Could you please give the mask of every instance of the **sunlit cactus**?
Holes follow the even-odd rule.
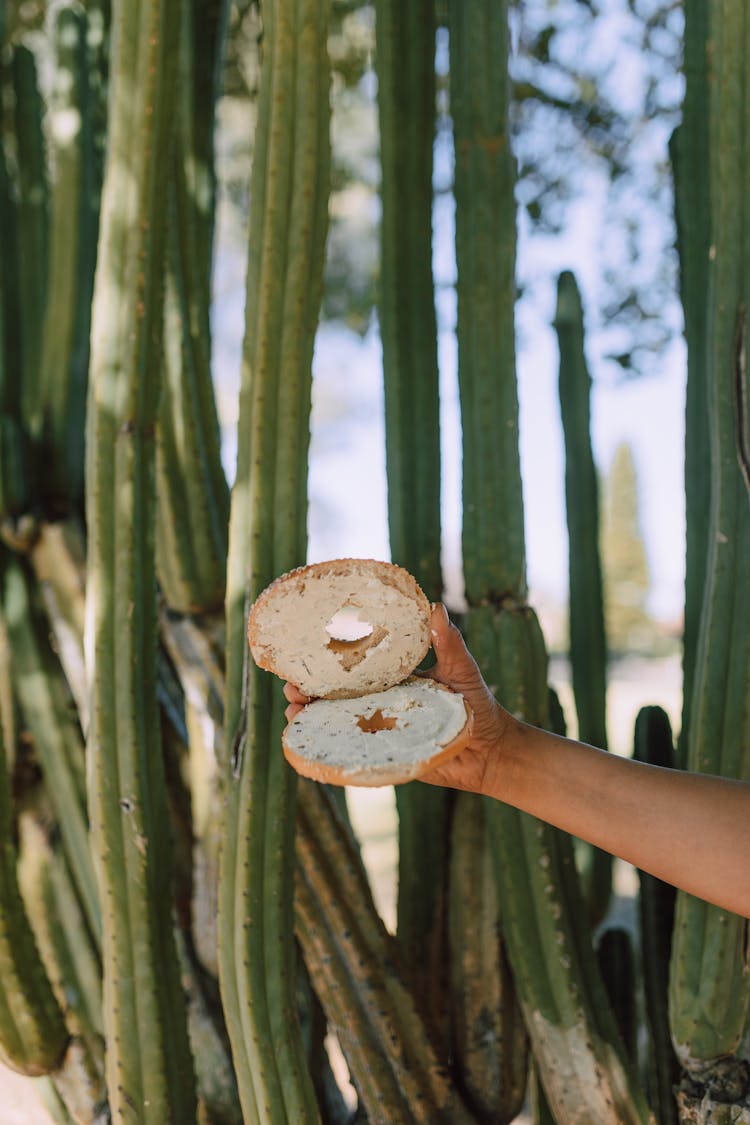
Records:
[[[709,519],[704,531],[706,548],[705,583],[687,724],[687,765],[691,770],[750,780],[750,717],[747,700],[750,671],[750,588],[746,575],[750,546],[750,470],[746,381],[748,282],[750,251],[747,198],[738,181],[745,166],[748,107],[741,94],[749,32],[744,12],[718,0],[708,5],[708,38],[712,45],[708,74],[699,66],[688,78],[699,85],[692,95],[695,113],[701,91],[708,91],[708,231],[711,247],[708,266],[705,355],[707,379],[698,371],[698,391],[705,387],[706,398],[692,407],[706,418],[712,470]],[[750,1009],[750,982],[745,964],[747,921],[682,894],[678,896],[671,964],[670,1021],[672,1036],[680,1061],[697,1082],[717,1090],[716,1101],[730,1101],[747,1069],[741,1049]],[[684,262],[688,295],[703,276],[705,262],[688,257]],[[687,33],[700,35],[703,19],[693,7]]]
[[[380,919],[343,796],[295,779],[279,749],[285,706],[279,683],[248,659],[247,606],[271,579],[305,560],[312,358],[323,284],[331,164],[329,0],[264,0],[259,10],[258,88],[254,95],[246,302],[236,475],[229,503],[212,377],[211,274],[215,243],[214,125],[233,6],[226,0],[58,0],[45,6],[0,4],[0,931],[0,1061],[28,1077],[55,1121],[290,1125],[305,1122],[509,1123],[531,1102],[537,1125],[744,1120],[749,995],[744,922],[680,895],[672,945],[672,893],[643,875],[639,898],[640,962],[607,930],[598,967],[571,839],[501,804],[414,784],[398,792],[399,903],[396,934]],[[374,4],[382,205],[379,322],[382,338],[391,555],[437,600],[442,598],[438,341],[432,273],[436,73],[435,33],[448,31],[448,110],[454,139],[458,372],[462,420],[464,611],[453,614],[499,699],[531,722],[564,730],[564,715],[548,683],[547,646],[527,591],[514,333],[516,233],[507,3]],[[684,718],[679,760],[693,769],[748,777],[750,447],[746,379],[746,113],[742,97],[749,21],[731,0],[687,1],[685,121],[673,146],[689,369],[686,474],[688,533]],[[582,310],[573,275],[561,276],[555,325],[560,342],[563,426],[568,430],[573,659],[581,736],[604,746],[605,660]],[[635,756],[669,765],[673,739],[665,713],[655,706],[638,715]],[[642,1045],[634,1066],[632,1013],[643,1011]],[[330,1044],[334,1037],[350,1070],[346,1087]]]

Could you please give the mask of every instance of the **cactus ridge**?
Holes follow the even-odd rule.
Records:
[[[522,602],[526,594],[525,557],[522,492],[518,448],[518,405],[515,372],[514,317],[515,281],[515,167],[508,130],[509,84],[507,66],[509,37],[507,3],[449,4],[450,78],[450,108],[454,129],[455,167],[458,365],[463,439],[463,554],[466,595],[471,606],[509,594]]]
[[[221,463],[219,425],[210,364],[210,291],[204,280],[211,274],[211,233],[213,225],[213,194],[197,190],[195,169],[211,167],[212,123],[216,93],[212,83],[207,83],[205,104],[197,104],[195,72],[200,69],[187,24],[200,17],[194,5],[184,5],[181,14],[179,101],[169,189],[164,324],[164,359],[157,448],[158,521],[157,526],[157,573],[169,606],[183,613],[219,609],[224,599],[228,540],[229,494]],[[202,14],[199,19],[206,19],[209,46],[216,34],[213,23]],[[208,119],[201,129],[193,127],[194,116]],[[198,150],[199,143],[209,147],[207,151]]]
[[[67,696],[67,689],[56,661],[46,642],[47,627],[23,564],[16,557],[8,557],[2,570],[3,602],[8,631],[14,654],[14,673],[19,703],[34,742],[55,810],[65,850],[85,912],[88,925],[96,943],[101,941],[101,913],[94,869],[90,851],[84,763],[84,746],[80,731],[70,715]]]
[[[744,9],[717,0],[708,6],[708,39],[713,42],[711,78],[708,84],[710,236],[715,253],[710,256],[707,312],[708,420],[712,470],[705,585],[688,720],[688,768],[735,778],[750,778],[750,714],[747,707],[747,686],[750,676],[750,592],[744,575],[750,550],[750,507],[737,451],[736,379],[744,361],[741,321],[749,299],[747,265],[750,213],[740,183],[746,173],[747,104],[743,94],[746,55],[750,42],[750,19]],[[678,895],[670,986],[670,1026],[679,1058],[688,1069],[736,1052],[742,1040],[750,1009],[750,985],[743,952],[746,921],[684,895]]]
[[[664,1125],[676,1125],[678,1118],[674,1090],[679,1077],[679,1068],[671,1040],[668,1010],[668,985],[676,893],[675,889],[640,870],[639,921],[644,995],[649,1043],[648,1091],[658,1119]],[[653,706],[640,709],[635,724],[633,758],[665,768],[674,768],[675,755],[670,720],[662,708]]]
[[[174,942],[169,875],[170,847],[156,696],[156,613],[154,551],[154,434],[158,396],[165,220],[161,204],[166,190],[170,146],[166,143],[173,88],[173,43],[177,36],[179,7],[171,0],[116,4],[113,19],[118,32],[113,42],[107,160],[102,197],[101,228],[94,297],[86,475],[88,544],[87,615],[87,662],[92,695],[88,743],[92,841],[97,859],[103,922],[105,1028],[107,1033],[107,1083],[112,1115],[136,1115],[145,1122],[195,1120],[195,1097],[185,1009]]]
[[[40,361],[40,426],[36,438],[40,442],[48,470],[40,484],[46,509],[55,512],[69,508],[81,512],[84,481],[84,425],[88,375],[91,301],[94,279],[102,172],[95,150],[96,97],[91,88],[95,70],[86,45],[91,29],[87,13],[69,4],[54,13],[55,87],[50,99],[46,123],[55,175],[50,191],[50,213],[51,223],[48,296],[45,308]]]
[[[584,327],[582,301],[574,275],[566,270],[558,279],[555,322],[559,351],[559,395],[565,447],[565,491],[569,549],[569,622],[571,670],[578,725],[578,738],[589,744],[607,750],[606,709],[607,647],[604,614],[604,599],[599,537],[599,495],[597,474],[591,443],[590,392],[591,381],[584,352]],[[592,925],[596,925],[605,917],[611,894],[612,858],[601,850],[584,846],[579,852],[586,897],[589,903]]]
[[[450,836],[449,961],[452,1039],[457,1080],[463,1086],[479,1120],[499,1122],[513,1121],[522,1109],[527,1082],[529,1055],[527,1033],[501,934],[501,915],[491,851],[488,841],[484,802],[474,794],[459,794],[455,802]]]
[[[43,335],[43,317],[48,288],[49,203],[42,121],[42,103],[38,85],[36,61],[32,50],[20,43],[13,48],[12,70],[15,99],[15,140],[18,175],[18,202],[17,207],[18,239],[17,278],[22,334],[22,344],[20,369],[23,415],[26,431],[31,434],[38,434],[41,424],[40,348]]]
[[[275,575],[303,562],[306,548],[306,477],[313,341],[321,297],[330,159],[327,50],[328,5],[322,0],[307,0],[293,7],[273,2],[264,7],[264,42],[251,187],[247,304],[240,403],[237,476],[232,499],[226,605],[227,651],[225,726],[228,744],[241,752],[232,755],[219,890],[219,958],[222,995],[244,1113],[248,1120],[315,1121],[317,1112],[293,1006],[292,884],[295,783],[277,748],[283,723],[281,699],[268,675],[247,667],[246,605]]]
[[[468,1121],[472,1118],[453,1091],[420,1010],[408,987],[399,954],[374,908],[365,871],[351,833],[324,790],[301,783],[298,811],[297,886],[296,906],[303,950],[315,966],[320,998],[343,1047],[371,1119],[386,1122],[408,1117],[415,1121]]]
[[[14,830],[11,799],[11,779],[5,744],[6,714],[0,722],[0,1057],[5,1064],[25,1074],[35,1076],[48,1073],[58,1067],[66,1051],[69,1035],[65,1020],[48,980],[20,893],[16,872],[17,856],[13,838]],[[6,657],[3,653],[3,673],[7,675]],[[8,697],[3,690],[3,704]],[[3,647],[7,641],[3,633]]]

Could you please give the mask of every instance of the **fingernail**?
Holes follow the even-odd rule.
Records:
[[[436,603],[435,608],[442,618],[444,626],[449,623],[447,611],[443,603]],[[433,627],[431,630],[432,638],[439,638],[439,630]]]

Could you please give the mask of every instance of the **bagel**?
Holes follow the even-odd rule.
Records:
[[[286,759],[299,774],[314,780],[338,785],[375,786],[400,784],[415,779],[451,758],[468,744],[471,726],[469,709],[462,697],[430,678],[411,677],[402,683],[385,690],[350,699],[317,700],[302,708],[286,729],[283,736],[283,748]]]
[[[317,698],[348,698],[386,689],[406,678],[426,655],[430,645],[430,603],[410,573],[399,566],[374,560],[340,559],[303,566],[277,579],[260,594],[249,612],[248,639],[254,663],[297,685],[303,694]],[[342,619],[341,632],[360,623],[362,636],[351,639],[337,635],[336,618]]]
[[[297,772],[308,778],[337,785],[374,786],[404,783],[447,761],[469,743],[473,715],[463,697],[430,678],[410,675],[430,648],[431,605],[411,574],[399,566],[370,559],[338,559],[301,567],[277,579],[261,593],[250,610],[247,638],[255,664],[296,685],[310,700],[287,726],[282,741],[285,757]]]

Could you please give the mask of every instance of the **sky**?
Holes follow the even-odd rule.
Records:
[[[620,379],[606,360],[607,326],[593,322],[606,270],[611,267],[617,235],[607,223],[608,188],[593,166],[582,198],[567,207],[564,238],[532,236],[519,213],[518,275],[524,294],[517,307],[517,365],[520,414],[520,452],[524,490],[528,576],[531,602],[564,604],[567,590],[567,538],[564,508],[564,454],[557,391],[557,343],[552,327],[557,276],[562,269],[573,269],[581,289],[585,315],[588,307],[587,353],[592,377],[592,440],[597,466],[604,475],[620,442],[631,444],[638,478],[640,518],[651,574],[650,611],[670,624],[680,620],[684,590],[684,498],[683,493],[685,350],[679,330],[662,357],[658,371],[629,380]],[[326,323],[319,330],[315,347],[309,485],[309,562],[344,555],[389,558],[380,341],[376,322],[363,339],[339,324]],[[461,603],[460,562],[460,422],[456,370],[453,203],[449,193],[438,194],[433,217],[434,245],[433,267],[437,288],[443,473],[442,494],[446,601],[457,608]],[[230,481],[234,473],[237,382],[242,339],[244,291],[244,248],[220,241],[215,276],[214,343],[220,410],[225,429],[224,460]],[[627,67],[637,66],[638,52],[618,50],[624,28],[613,18],[609,39],[597,44],[597,51],[612,52],[610,80],[624,95],[638,87],[638,75]],[[440,132],[435,152],[435,183],[451,181],[450,131]],[[667,128],[649,130],[654,161],[666,158]],[[654,238],[653,253],[663,253],[663,233]],[[620,0],[609,0],[612,11],[624,7]]]

